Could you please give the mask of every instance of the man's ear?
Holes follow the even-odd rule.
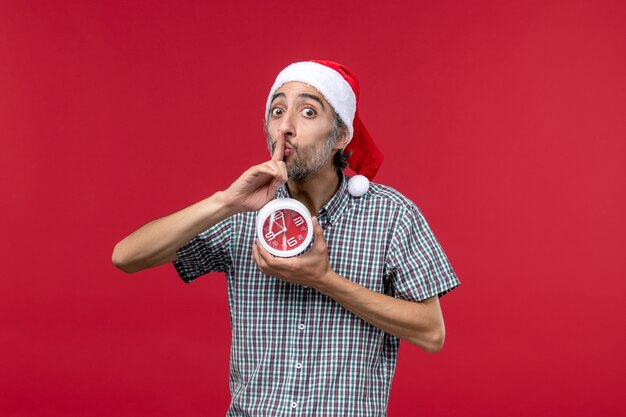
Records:
[[[346,127],[345,126],[341,126],[341,132],[339,137],[337,140],[333,149],[344,149],[349,141],[348,139],[349,133]]]

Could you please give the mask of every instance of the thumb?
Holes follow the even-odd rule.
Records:
[[[314,236],[314,240],[312,248],[316,248],[313,250],[317,253],[322,253],[326,258],[328,255],[328,249],[327,244],[324,237],[324,232],[316,217],[313,217]]]
[[[314,237],[317,242],[318,238],[320,241],[324,241],[324,235],[323,230],[321,226],[318,221],[317,216],[312,216],[314,231]]]

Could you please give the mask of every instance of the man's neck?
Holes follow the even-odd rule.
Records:
[[[291,197],[300,201],[308,208],[312,215],[316,215],[323,206],[334,196],[338,189],[340,184],[340,177],[336,169],[333,165],[331,160],[331,163],[314,176],[306,180],[299,180],[289,179],[287,184]]]

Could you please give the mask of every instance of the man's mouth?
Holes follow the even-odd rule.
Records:
[[[287,142],[285,144],[284,153],[285,158],[294,152],[294,146],[291,144]]]

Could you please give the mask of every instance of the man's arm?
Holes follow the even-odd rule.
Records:
[[[353,313],[374,326],[401,339],[409,342],[431,353],[439,352],[443,346],[445,338],[445,330],[443,318],[437,295],[419,302],[403,300],[373,291],[340,276],[331,270],[329,275],[317,289],[321,292],[329,296]]]
[[[437,295],[420,302],[403,300],[373,291],[342,277],[330,268],[328,251],[321,227],[314,218],[315,240],[313,246],[303,255],[292,258],[275,258],[259,245],[255,245],[253,255],[256,263],[263,272],[289,282],[293,282],[312,287],[332,298],[357,316],[384,331],[418,346],[431,353],[440,351],[443,346],[445,335],[444,322]]]
[[[194,237],[223,220],[239,212],[257,210],[273,198],[278,187],[287,181],[286,165],[283,161],[284,151],[284,138],[279,137],[271,160],[259,165],[253,166],[241,175],[227,190],[218,192],[206,199],[168,216],[150,222],[128,236],[115,246],[112,257],[113,264],[123,271],[131,273],[177,260],[176,252]]]
[[[210,197],[184,209],[165,217],[157,219],[143,226],[118,243],[113,250],[112,261],[115,266],[127,273],[131,273],[177,260],[176,252],[195,236],[235,213],[236,211],[226,203],[224,192],[218,192]]]

